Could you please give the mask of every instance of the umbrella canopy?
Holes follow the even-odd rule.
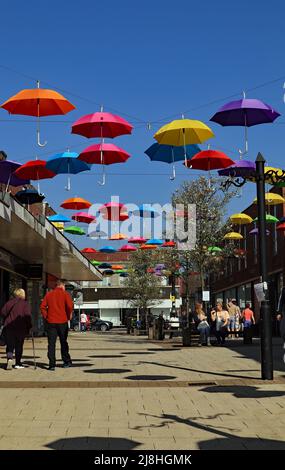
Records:
[[[111,264],[107,263],[101,263],[98,265],[99,269],[107,269],[112,267]]]
[[[21,164],[13,161],[11,160],[4,160],[0,161],[0,183],[4,183],[7,187],[7,189],[9,185],[17,187],[19,186],[23,186],[27,184],[31,184],[29,179],[24,179],[17,177],[14,173],[17,169],[21,167]]]
[[[143,250],[149,250],[156,249],[157,247],[157,245],[153,245],[143,244],[139,247]]]
[[[274,216],[270,214],[266,214],[265,221],[266,219],[266,223],[272,223],[270,224],[277,223],[279,222],[279,219]],[[254,222],[258,222],[258,217],[257,217],[252,221]]]
[[[85,162],[89,164],[101,164],[108,165],[116,163],[123,163],[129,159],[130,155],[126,151],[115,145],[110,143],[104,143],[92,145],[83,150],[79,155],[78,159]]]
[[[93,248],[87,247],[81,250],[82,253],[95,253],[98,251]]]
[[[176,244],[174,241],[167,241],[163,243],[162,246],[162,247],[166,247],[173,248],[177,245]]]
[[[78,197],[74,198],[71,198],[64,201],[60,206],[66,209],[75,210],[87,209],[90,208],[92,204],[88,201],[82,198]]]
[[[75,235],[85,235],[85,231],[81,228],[76,226],[70,226],[65,228],[64,227],[64,232],[65,232]]]
[[[230,221],[235,225],[243,225],[247,224],[252,223],[253,219],[248,215],[243,213],[238,213],[230,216]]]
[[[78,119],[72,126],[72,134],[78,134],[84,136],[88,138],[95,138],[99,137],[104,138],[113,138],[122,135],[127,134],[131,134],[133,127],[132,125],[122,118],[116,115],[110,113],[104,112],[97,112],[92,114],[86,115]]]
[[[198,144],[202,143],[208,139],[214,137],[214,134],[208,126],[202,122],[197,120],[183,119],[178,119],[180,120],[175,120],[165,125],[158,130],[154,136],[158,143],[160,144],[176,146],[184,146],[192,144]]]
[[[155,143],[149,147],[144,153],[153,161],[166,162],[164,163],[172,164],[173,168],[171,180],[175,178],[175,162],[180,161],[185,159],[185,152],[183,146],[177,147],[170,145],[162,145]],[[187,160],[190,160],[196,153],[200,152],[200,148],[195,144],[191,145],[188,145],[185,147]]]
[[[38,146],[45,146],[47,142],[41,144],[40,139],[40,116],[61,115],[66,114],[76,108],[66,99],[66,98],[59,93],[55,91],[47,89],[41,89],[39,81],[38,80],[36,89],[25,89],[13,96],[1,105],[1,107],[7,110],[11,114],[34,116],[38,118],[37,139]]]
[[[64,223],[62,222],[51,222],[54,227],[61,231],[65,230],[64,229]]]
[[[116,233],[118,234],[115,234],[110,237],[109,236],[109,240],[123,240],[128,238],[127,236],[121,233]]]
[[[119,276],[124,278],[129,276],[129,274],[125,272],[122,272],[122,274],[121,272]]]
[[[163,245],[164,242],[162,240],[156,239],[151,239],[147,241],[146,244],[147,245],[155,245],[160,246],[158,245]]]
[[[116,249],[110,246],[104,246],[106,247],[102,247],[99,251],[103,253],[113,253],[117,251]]]
[[[234,164],[234,161],[230,159],[227,155],[222,152],[208,149],[200,152],[195,155],[190,161],[188,159],[186,166],[189,168],[203,170],[207,171],[214,170],[222,168],[226,168]]]
[[[284,222],[282,223],[277,225],[276,230],[283,231],[285,231],[285,223]]]
[[[234,164],[224,169],[218,171],[218,174],[221,176],[242,177],[246,177],[250,175],[254,172],[256,171],[256,167],[255,163],[247,160],[237,160],[239,161],[234,161]]]
[[[94,266],[98,266],[102,263],[100,261],[92,260],[90,261],[92,265],[93,264]]]
[[[283,204],[285,203],[285,199],[280,195],[275,193],[271,193],[269,192],[265,194],[265,201],[267,205],[274,205]],[[255,198],[253,202],[255,204],[257,204],[257,198]]]
[[[83,223],[89,224],[93,222],[95,222],[96,218],[95,216],[90,215],[86,212],[79,212],[72,215],[72,219],[78,222]]]
[[[76,152],[72,152],[66,151],[67,152],[60,153],[55,155],[48,160],[46,166],[47,168],[56,174],[77,174],[81,172],[90,170],[90,165],[78,159],[78,155]],[[68,175],[68,184],[66,189],[70,191],[70,178]]]
[[[240,233],[236,232],[230,232],[226,234],[223,238],[226,240],[240,240],[244,238]]]
[[[114,272],[112,269],[107,269],[105,270],[104,270],[102,274],[104,275],[102,276],[111,276],[115,273]]]
[[[123,270],[123,266],[121,265],[113,265],[110,267],[114,270],[118,271],[118,270],[122,271]]]
[[[125,205],[124,204],[113,202],[109,202],[100,207],[99,210],[105,220],[119,221],[126,220],[130,217],[125,213],[126,209]]]
[[[138,210],[134,210],[133,213],[133,215],[143,217],[149,218],[153,218],[159,216],[159,213],[152,208],[149,204],[144,204],[140,206],[139,206]]]
[[[36,180],[53,178],[56,174],[56,173],[48,169],[46,165],[48,163],[44,160],[33,160],[27,162],[19,167],[14,173],[17,177],[24,179]]]
[[[88,231],[88,235],[86,235],[92,238],[101,238],[106,236],[107,234],[107,233],[98,229],[96,229],[94,230],[89,228]]]
[[[208,251],[212,253],[218,253],[222,252],[222,249],[216,246],[210,246],[209,248],[208,246]]]
[[[22,204],[32,205],[33,204],[37,203],[41,203],[45,197],[44,195],[33,189],[27,189],[19,191],[15,194],[15,199]]]
[[[147,240],[146,238],[142,237],[131,237],[128,241],[128,243],[137,244],[142,244],[146,242]]]
[[[257,236],[259,235],[259,229],[257,228],[252,229],[249,233],[249,234]],[[269,235],[270,233],[270,231],[266,229],[266,235]]]
[[[71,222],[71,219],[67,217],[64,215],[58,214],[57,214],[47,217],[50,222],[63,223]]]
[[[272,123],[280,114],[277,112],[270,106],[257,99],[246,99],[244,93],[244,98],[239,100],[229,102],[222,106],[214,116],[210,120],[224,126],[244,126],[245,132],[245,151],[239,151],[241,155],[246,154],[248,150],[247,127],[265,123]]]
[[[119,250],[121,252],[132,252],[137,251],[137,248],[136,247],[129,244],[126,244],[122,246]]]

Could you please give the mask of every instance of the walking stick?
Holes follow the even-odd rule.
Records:
[[[34,337],[34,333],[32,329],[32,343],[33,351],[34,365],[34,369],[38,368],[37,367],[36,363],[35,348]]]

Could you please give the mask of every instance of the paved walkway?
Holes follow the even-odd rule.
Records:
[[[4,350],[0,347],[0,449],[163,449],[285,449],[285,366],[281,360],[282,350],[280,341],[276,339],[274,348],[275,380],[269,383],[260,380],[259,343],[245,347],[240,340],[228,341],[227,347],[182,348],[178,338],[172,343],[167,342],[153,343],[142,337],[133,337],[114,330],[112,333],[74,333],[70,335],[70,346],[74,367],[67,369],[57,368],[55,372],[47,372],[46,338],[36,339],[37,370],[33,370],[33,355],[30,341],[26,341],[24,359],[30,366],[26,369],[8,371],[4,369]]]

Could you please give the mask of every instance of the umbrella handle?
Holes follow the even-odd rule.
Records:
[[[173,163],[172,170],[172,176],[170,176],[170,180],[173,181],[174,180],[176,176],[175,166]]]
[[[102,181],[98,181],[98,184],[102,186],[104,186],[106,182],[106,178],[105,171],[102,176]]]
[[[65,188],[67,191],[70,191],[71,187],[70,178],[70,176],[68,176],[67,185]]]
[[[44,141],[44,143],[41,143],[40,140],[40,117],[38,117],[37,132],[37,143],[39,147],[45,147],[47,145],[47,141]]]

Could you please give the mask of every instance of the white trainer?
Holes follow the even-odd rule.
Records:
[[[8,359],[7,362],[6,370],[12,370],[13,361],[12,359]]]

